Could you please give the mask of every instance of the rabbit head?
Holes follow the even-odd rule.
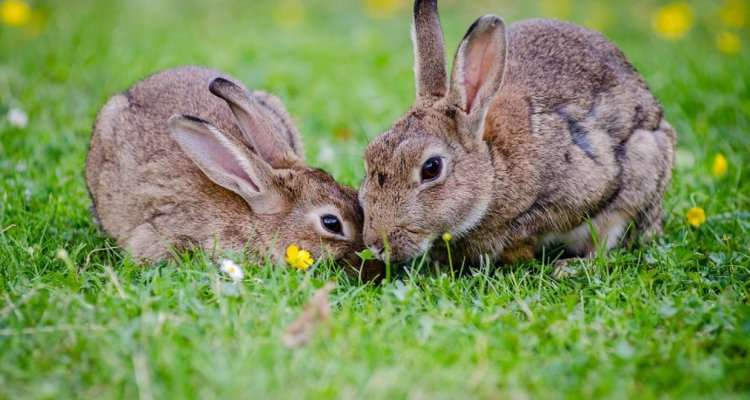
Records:
[[[293,245],[309,251],[314,258],[330,257],[347,263],[351,268],[359,268],[356,252],[363,248],[361,233],[363,215],[355,190],[339,184],[327,172],[305,166],[299,146],[295,147],[293,138],[285,138],[262,116],[261,103],[246,90],[226,79],[218,78],[211,82],[210,91],[227,102],[245,139],[251,144],[252,148],[245,146],[236,138],[223,132],[206,121],[186,115],[174,115],[169,120],[170,133],[185,153],[206,176],[216,184],[240,196],[252,211],[252,223],[255,227],[254,236],[272,243],[271,251],[277,262],[283,262],[287,247]]]
[[[445,49],[435,0],[416,0],[414,8],[414,25],[412,33],[415,51],[416,103],[389,130],[374,140],[365,151],[366,176],[360,191],[360,200],[365,210],[364,243],[380,258],[388,257],[397,262],[417,256],[426,251],[437,237],[447,231],[457,238],[472,229],[484,216],[492,198],[493,172],[489,148],[483,137],[484,120],[490,105],[502,82],[507,50],[505,25],[499,17],[490,15],[479,18],[468,30],[455,55],[452,77],[449,83],[445,59]]]

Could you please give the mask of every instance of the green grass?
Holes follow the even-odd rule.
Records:
[[[297,30],[283,30],[273,23],[273,4],[253,1],[34,1],[38,27],[0,29],[0,398],[462,398],[699,397],[746,398],[750,393],[750,67],[748,29],[728,29],[717,18],[719,2],[692,2],[697,23],[686,37],[672,42],[658,38],[650,28],[655,2],[548,1],[522,6],[522,1],[441,1],[444,30],[451,50],[476,16],[493,11],[511,21],[552,12],[577,22],[597,26],[622,47],[647,80],[680,134],[675,179],[665,202],[666,234],[650,246],[630,251],[619,250],[585,264],[580,276],[556,282],[549,266],[528,262],[460,277],[408,273],[380,287],[357,284],[326,265],[306,274],[278,266],[243,264],[248,274],[236,293],[204,255],[151,267],[124,258],[93,224],[82,172],[90,126],[106,98],[154,71],[182,64],[204,64],[229,72],[250,86],[279,94],[301,126],[311,164],[328,169],[343,182],[357,186],[363,174],[361,149],[412,103],[413,91],[409,4],[388,20],[369,19],[356,1],[308,1],[304,22]],[[288,350],[280,339],[317,287],[332,279],[338,284],[331,297],[333,313],[330,322],[302,349]],[[716,51],[714,35],[725,28],[738,35],[744,48],[737,56]],[[13,106],[27,111],[30,121],[25,129],[12,128],[2,116]],[[699,229],[688,227],[684,215],[692,205],[705,208],[709,220]],[[710,174],[714,154],[721,152],[729,161],[729,174],[719,179]],[[337,147],[334,161],[319,158],[322,142]],[[348,140],[333,135],[340,131],[353,133]],[[64,248],[70,257],[55,257]]]

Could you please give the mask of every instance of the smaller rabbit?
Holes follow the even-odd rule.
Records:
[[[414,7],[414,34],[417,96],[414,106],[386,132],[372,141],[365,151],[366,176],[359,193],[365,213],[364,242],[378,256],[400,262],[423,254],[444,231],[452,233],[451,254],[475,264],[485,259],[507,261],[530,257],[549,244],[561,245],[571,256],[588,257],[601,248],[609,249],[622,243],[630,226],[635,235],[647,238],[662,232],[662,199],[670,181],[676,135],[647,86],[620,50],[603,36],[579,26],[555,20],[535,19],[516,23],[507,28],[499,16],[484,15],[471,26],[457,49],[450,82],[446,70],[444,43],[435,0],[416,0]],[[438,248],[433,253],[439,261],[447,253]]]
[[[113,96],[100,111],[90,140],[86,172],[95,217],[103,228],[128,252],[138,258],[155,261],[168,257],[170,245],[180,250],[195,247],[211,251],[225,248],[240,251],[247,248],[263,255],[269,250],[276,262],[283,262],[287,246],[294,245],[310,251],[315,258],[329,255],[350,264],[349,270],[359,266],[355,252],[362,249],[361,229],[363,217],[355,190],[338,184],[327,172],[305,166],[300,134],[280,100],[268,93],[247,90],[229,76],[201,67],[180,67],[157,73],[137,83],[125,93]]]

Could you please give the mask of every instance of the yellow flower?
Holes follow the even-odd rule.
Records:
[[[448,242],[450,242],[452,238],[452,237],[451,233],[447,232],[445,232],[442,236],[443,241]]]
[[[694,207],[689,209],[686,215],[687,220],[690,225],[694,227],[698,227],[703,224],[706,220],[706,216],[705,212],[702,208],[698,207]]]
[[[363,8],[367,16],[374,19],[383,19],[391,17],[408,4],[408,0],[364,0]]]
[[[21,26],[27,24],[31,18],[31,8],[26,2],[19,0],[4,0],[0,5],[0,20],[5,24],[12,26]]]
[[[691,8],[687,3],[681,2],[676,2],[667,5],[659,9],[652,20],[652,25],[657,34],[667,39],[678,39],[684,37],[692,27],[693,23],[693,12]]]
[[[300,0],[283,0],[274,7],[273,14],[273,20],[276,25],[284,29],[293,30],[299,28],[305,21],[306,14],[303,2]]]
[[[719,50],[724,53],[733,55],[739,53],[741,48],[741,44],[739,36],[730,32],[724,31],[718,33],[716,37],[716,45]]]
[[[713,175],[716,177],[722,177],[727,174],[728,167],[728,163],[725,157],[721,154],[717,154],[714,159],[713,165],[711,170]]]
[[[290,266],[296,269],[302,270],[306,270],[314,263],[314,259],[311,256],[309,252],[305,250],[301,250],[295,245],[290,245],[286,251],[286,260]]]
[[[742,0],[727,0],[725,3],[720,12],[721,19],[728,27],[735,28],[742,28],[746,26],[748,19],[749,10],[747,4]]]

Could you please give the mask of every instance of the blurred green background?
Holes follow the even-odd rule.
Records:
[[[539,16],[566,19],[603,32],[623,49],[653,90],[679,137],[674,181],[665,201],[666,236],[651,246],[596,261],[591,274],[560,283],[548,279],[549,269],[532,262],[485,276],[406,279],[381,288],[349,286],[343,278],[271,268],[248,268],[239,300],[223,296],[213,264],[185,261],[148,270],[123,257],[92,223],[83,172],[87,141],[96,114],[107,98],[153,72],[184,64],[201,64],[232,73],[249,87],[277,93],[300,126],[310,164],[330,170],[338,180],[357,187],[363,175],[362,149],[410,106],[414,97],[412,48],[409,37],[411,2],[403,0],[256,1],[138,0],[88,1],[0,0],[0,398],[119,397],[193,397],[311,397],[454,398],[469,394],[479,397],[679,397],[740,395],[750,390],[748,281],[750,258],[750,119],[750,6],[746,0],[687,1],[505,0],[440,0],[442,23],[450,55],[474,18],[494,12],[509,22]],[[280,345],[279,336],[310,295],[317,280],[339,279],[330,339],[317,341],[307,350],[292,353]],[[692,208],[703,210],[708,218],[690,227],[685,214]],[[143,372],[152,367],[151,386],[144,390]]]
[[[108,97],[154,71],[184,64],[203,64],[231,73],[251,87],[271,91],[281,96],[301,126],[311,162],[332,170],[336,176],[351,184],[357,184],[362,173],[361,150],[366,141],[385,129],[413,101],[412,52],[409,34],[411,3],[405,0],[319,1],[131,1],[31,1],[28,19],[19,26],[0,26],[0,113],[16,106],[29,114],[29,127],[22,131],[4,132],[0,154],[4,161],[22,162],[31,154],[49,150],[50,154],[38,158],[46,168],[81,165],[85,140],[96,112]],[[666,107],[668,118],[678,129],[682,149],[700,149],[689,157],[691,163],[730,148],[750,147],[744,127],[749,113],[747,29],[747,2],[738,0],[674,3],[638,0],[619,2],[556,0],[526,1],[490,0],[476,1],[440,1],[442,22],[450,55],[470,23],[480,14],[497,13],[510,22],[537,15],[570,20],[603,32],[624,49]],[[319,149],[336,145],[335,157]],[[40,150],[39,144],[51,145],[54,149]]]

